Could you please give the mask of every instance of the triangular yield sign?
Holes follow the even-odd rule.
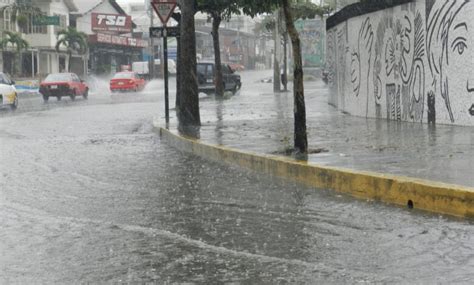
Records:
[[[176,2],[161,2],[153,1],[151,4],[164,26],[166,24],[171,16],[176,6]]]

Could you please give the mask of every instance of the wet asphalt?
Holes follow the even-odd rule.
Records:
[[[153,82],[142,94],[122,94],[112,97],[101,87],[87,100],[51,102],[45,106],[38,98],[24,99],[18,113],[0,112],[0,283],[121,283],[147,282],[161,284],[273,284],[364,283],[468,283],[474,278],[474,228],[472,222],[351,198],[323,189],[314,189],[181,153],[160,141],[152,126],[152,120],[163,120],[163,100],[156,90],[162,86],[160,82]],[[232,110],[236,100],[249,100],[264,86],[257,80],[248,83],[238,96],[224,100],[202,99],[203,119],[202,137],[213,132],[215,139],[227,143],[229,133],[238,134],[237,126],[250,129],[252,120],[277,115],[284,121],[289,120],[287,111],[280,114],[270,111],[250,117]],[[285,138],[271,137],[267,152],[286,144]],[[266,72],[242,74],[247,78],[266,77]],[[220,127],[212,126],[213,117],[222,117]],[[245,139],[233,143],[245,145]]]

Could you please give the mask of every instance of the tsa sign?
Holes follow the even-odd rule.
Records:
[[[174,10],[176,6],[176,0],[152,0],[151,4],[153,8],[159,17],[163,25],[166,25]]]

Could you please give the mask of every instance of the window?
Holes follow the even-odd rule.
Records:
[[[3,20],[3,24],[4,30],[9,31],[13,30],[12,29],[11,16],[11,10],[12,9],[8,8],[4,10]]]
[[[3,74],[0,74],[0,84],[5,84],[9,85],[9,83],[5,77],[4,78]]]
[[[47,34],[47,26],[41,25],[34,25],[34,20],[35,16],[31,15],[26,16],[26,21],[24,25],[21,29],[23,33],[28,34]]]
[[[65,15],[54,14],[54,16],[59,16],[60,21],[60,25],[58,26],[54,26],[54,32],[57,34],[59,31],[67,29],[68,26],[67,21],[67,16]]]
[[[48,75],[44,81],[45,82],[70,82],[71,80],[71,75],[66,73],[59,73],[57,74],[52,74]]]
[[[80,82],[81,81],[77,75],[76,74],[72,74],[73,81],[78,82]]]
[[[6,84],[11,85],[13,84],[12,80],[5,74],[3,74],[4,82],[6,82]]]
[[[197,73],[199,73],[203,75],[207,74],[206,73],[206,65],[202,64],[198,64],[197,67]]]

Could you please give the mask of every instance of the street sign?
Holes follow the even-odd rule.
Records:
[[[150,30],[150,36],[155,38],[174,37],[179,37],[180,35],[180,31],[179,27],[175,26],[177,27],[151,27]]]
[[[35,26],[39,26],[54,25],[59,26],[60,24],[60,17],[58,16],[35,16],[33,19],[33,25]]]
[[[154,0],[150,3],[159,17],[163,25],[166,25],[169,20],[177,4],[176,5],[176,0]]]

